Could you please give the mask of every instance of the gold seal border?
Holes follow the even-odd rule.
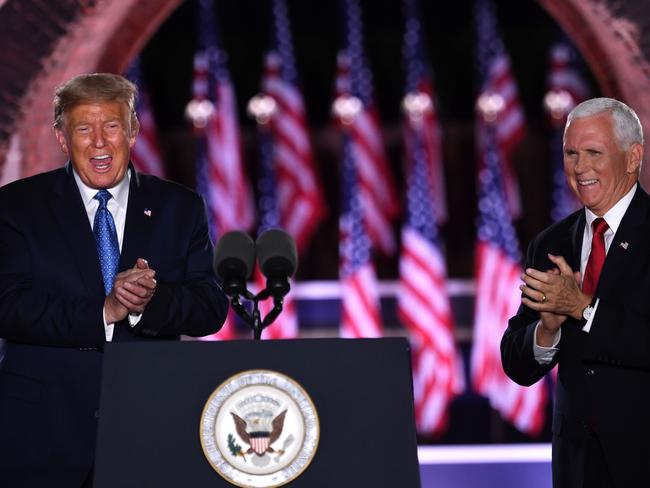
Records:
[[[226,481],[231,484],[243,488],[276,488],[292,482],[300,476],[309,467],[315,456],[319,446],[320,436],[320,421],[317,410],[313,401],[302,385],[294,379],[287,375],[278,371],[265,369],[253,369],[243,371],[231,376],[222,382],[209,396],[203,408],[199,423],[199,439],[204,456],[209,465]],[[303,396],[306,399],[314,413],[315,424],[314,429],[316,433],[313,451],[304,465],[297,473],[290,478],[278,484],[267,485],[262,487],[248,484],[241,484],[227,477],[212,463],[204,445],[202,431],[203,420],[210,405],[212,400],[225,385],[234,381],[242,377],[255,374],[268,374],[280,376],[287,382],[293,385]],[[259,385],[277,387],[263,383],[254,383],[246,386],[246,387]],[[231,466],[235,471],[245,473],[226,461],[222,455],[225,463]],[[267,475],[255,475],[244,473],[248,476],[252,477],[269,476]],[[296,402],[303,416],[303,423],[305,420],[304,414],[297,401]],[[295,401],[295,398],[286,391],[281,390]],[[227,398],[238,392],[241,388],[231,393]],[[217,411],[215,418],[220,414]],[[277,471],[282,471],[283,468]]]

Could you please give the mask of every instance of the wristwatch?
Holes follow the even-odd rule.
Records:
[[[582,316],[585,321],[588,321],[592,316],[594,311],[594,307],[591,303],[585,307],[582,312]]]

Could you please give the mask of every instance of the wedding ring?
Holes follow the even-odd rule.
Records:
[[[547,297],[543,292],[542,295],[541,303],[544,303],[547,299]]]

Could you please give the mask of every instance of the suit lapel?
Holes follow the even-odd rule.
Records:
[[[132,267],[135,265],[137,258],[141,257],[146,259],[149,247],[153,219],[156,215],[155,209],[152,209],[146,190],[142,186],[140,175],[130,166],[132,176],[130,183],[129,194],[122,249],[120,261],[120,270],[124,270]]]
[[[64,239],[68,244],[72,257],[71,261],[75,264],[83,280],[84,284],[92,294],[104,295],[103,283],[95,241],[81,197],[73,176],[70,162],[61,172],[60,176],[53,187],[52,210]]]
[[[572,248],[571,257],[573,261],[570,265],[574,271],[579,271],[581,266],[581,259],[584,230],[586,219],[584,209],[579,211],[578,217],[570,229]]]
[[[643,233],[647,219],[649,203],[647,193],[639,186],[625,214],[609,248],[601,273],[596,291],[596,296],[605,296],[609,294],[612,288],[619,285],[621,273],[635,268],[633,263],[640,262],[638,253],[645,252],[644,237]]]

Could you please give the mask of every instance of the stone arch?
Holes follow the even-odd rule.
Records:
[[[620,99],[633,107],[639,116],[644,127],[644,136],[646,141],[650,141],[650,99],[647,95],[650,89],[650,32],[641,28],[650,16],[645,0],[537,0],[548,11],[572,38],[583,55],[597,79],[604,95]],[[650,188],[650,169],[648,165],[650,151],[646,151],[642,168],[641,181],[647,189]]]
[[[13,106],[0,108],[0,170],[5,160],[11,134],[21,161],[19,176],[26,176],[59,166],[64,159],[53,138],[51,104],[53,90],[61,82],[77,74],[96,71],[122,72],[134,55],[138,53],[160,25],[183,0],[63,0],[53,3],[36,0],[8,0],[0,9],[0,43],[7,47],[4,54],[0,52],[0,61],[9,54],[12,66],[20,65],[21,69],[7,71],[7,78],[0,81],[0,98],[19,100]],[[38,32],[38,46],[25,43],[24,37],[31,32]]]

